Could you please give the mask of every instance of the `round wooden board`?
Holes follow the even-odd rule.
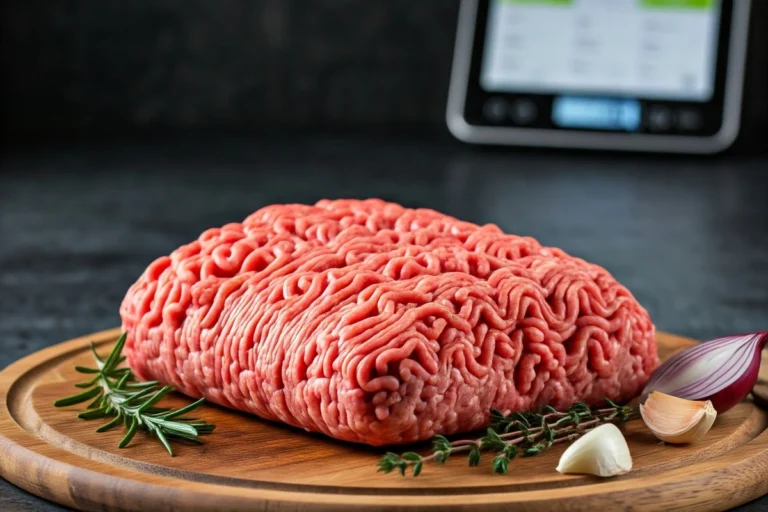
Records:
[[[560,445],[537,457],[514,460],[507,475],[492,475],[488,455],[478,468],[467,468],[465,457],[456,457],[442,467],[426,466],[420,478],[377,474],[375,465],[383,450],[344,443],[210,405],[204,406],[200,415],[218,426],[203,446],[175,445],[176,456],[171,459],[158,442],[138,435],[127,449],[117,449],[121,429],[102,434],[93,433],[98,424],[74,418],[81,406],[56,410],[53,400],[71,394],[73,383],[83,379],[72,370],[76,364],[91,365],[87,344],[93,340],[105,354],[119,333],[113,329],[62,343],[22,359],[0,373],[0,474],[11,482],[39,496],[69,506],[90,510],[355,510],[503,510],[723,510],[768,493],[768,415],[749,401],[719,417],[704,441],[691,446],[668,446],[658,442],[638,420],[625,428],[635,466],[630,474],[609,479],[560,475],[554,469],[564,448]],[[658,343],[662,359],[695,342],[659,332]],[[180,397],[172,398],[180,404],[188,402]]]

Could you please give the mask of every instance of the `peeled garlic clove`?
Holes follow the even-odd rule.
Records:
[[[696,442],[708,432],[716,419],[717,413],[711,401],[693,401],[680,398],[654,391],[640,407],[641,415],[646,425],[660,440],[673,444],[683,444]]]
[[[626,440],[619,429],[614,424],[604,424],[587,433],[568,447],[561,457],[556,470],[564,474],[590,474],[605,477],[615,476],[629,472],[632,468],[632,460]]]

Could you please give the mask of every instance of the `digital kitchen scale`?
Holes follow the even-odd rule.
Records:
[[[750,0],[462,0],[447,107],[447,124],[454,136],[469,143],[692,153],[714,153],[724,150],[734,142],[739,130],[750,5]]]

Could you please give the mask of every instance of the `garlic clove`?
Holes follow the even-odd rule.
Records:
[[[632,460],[626,440],[620,430],[614,424],[604,424],[587,433],[568,447],[561,457],[556,470],[564,474],[589,474],[604,477],[608,477],[628,473],[632,468]]]
[[[673,444],[686,444],[698,441],[710,430],[718,414],[710,401],[693,401],[680,398],[654,391],[640,407],[641,415],[646,425],[658,439]]]

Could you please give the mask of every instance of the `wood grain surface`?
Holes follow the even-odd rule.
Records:
[[[687,446],[667,446],[657,441],[639,420],[626,426],[626,435],[634,461],[632,473],[609,479],[560,475],[554,469],[564,448],[560,445],[537,457],[512,461],[508,475],[492,475],[489,455],[484,456],[479,468],[468,468],[464,457],[457,457],[440,467],[427,465],[419,478],[377,474],[375,465],[383,450],[344,443],[210,405],[203,406],[199,415],[218,426],[202,446],[174,445],[176,456],[171,459],[158,442],[138,435],[127,449],[116,448],[123,432],[93,433],[101,423],[78,420],[75,416],[84,405],[58,410],[51,405],[54,400],[72,393],[74,381],[83,380],[72,370],[75,364],[91,364],[87,346],[93,340],[105,354],[119,333],[115,329],[64,342],[22,359],[0,373],[0,474],[11,482],[39,496],[69,506],[89,510],[393,510],[570,510],[723,510],[768,493],[768,414],[748,401],[720,417],[703,442]],[[660,332],[657,338],[662,359],[694,342]],[[184,397],[173,397],[169,402],[186,403]],[[412,447],[417,450],[428,450],[428,443]]]

